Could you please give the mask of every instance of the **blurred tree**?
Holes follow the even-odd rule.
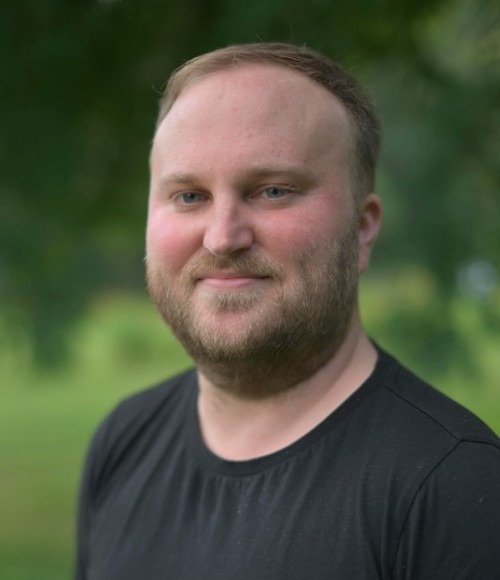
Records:
[[[61,360],[67,331],[95,292],[113,286],[143,287],[142,254],[147,188],[147,157],[155,120],[157,96],[171,69],[192,56],[229,43],[262,40],[284,40],[311,45],[352,67],[377,96],[385,126],[385,139],[379,187],[390,217],[376,258],[379,268],[394,270],[411,262],[429,268],[436,281],[435,299],[428,317],[436,338],[446,329],[448,297],[456,290],[456,273],[463,264],[479,260],[496,267],[499,249],[497,192],[500,184],[500,107],[500,11],[496,0],[354,0],[348,2],[268,0],[264,2],[186,0],[181,3],[162,0],[75,0],[64,3],[57,0],[6,0],[0,9],[1,125],[0,150],[0,298],[11,328],[24,328],[32,340],[35,357],[39,364],[53,364]],[[423,332],[421,320],[400,320],[395,309],[394,322],[400,332]],[[458,341],[447,336],[448,345]]]

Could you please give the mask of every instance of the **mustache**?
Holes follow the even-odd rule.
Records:
[[[237,275],[260,277],[268,277],[280,280],[284,275],[284,269],[275,261],[265,257],[252,255],[216,256],[212,254],[205,254],[195,258],[187,265],[184,273],[189,279],[194,280],[201,278],[213,272],[226,272]]]

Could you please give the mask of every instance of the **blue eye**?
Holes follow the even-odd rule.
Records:
[[[179,196],[181,201],[185,204],[187,205],[196,203],[200,201],[201,201],[202,197],[199,193],[193,192],[184,192]]]
[[[263,190],[263,195],[269,199],[280,199],[287,195],[290,191],[290,190],[284,187],[274,186],[270,186]]]

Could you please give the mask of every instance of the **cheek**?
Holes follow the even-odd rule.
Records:
[[[311,255],[317,250],[333,244],[337,238],[345,228],[345,224],[339,222],[337,212],[332,212],[329,207],[322,205],[317,212],[315,207],[301,207],[300,211],[288,214],[285,219],[279,219],[266,227],[266,247],[272,253],[283,258],[292,258],[304,254]]]
[[[157,263],[165,270],[178,273],[197,249],[196,235],[191,227],[174,217],[162,215],[163,212],[149,212],[146,234],[146,250],[148,259]]]

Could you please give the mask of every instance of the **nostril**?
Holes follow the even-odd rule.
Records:
[[[204,247],[213,255],[217,257],[223,257],[225,254],[221,252],[218,252],[212,249],[208,244],[204,243]]]
[[[249,224],[241,219],[237,219],[225,220],[223,224],[214,222],[208,225],[203,241],[203,246],[212,254],[218,256],[225,256],[241,250],[249,249],[254,244],[254,238],[253,231]]]

